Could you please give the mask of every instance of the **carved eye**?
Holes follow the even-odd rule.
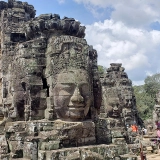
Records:
[[[64,90],[69,91],[73,90],[73,87],[75,86],[71,85],[63,85]]]
[[[87,84],[82,84],[80,88],[80,91],[83,96],[86,96],[91,94],[89,85]]]
[[[61,88],[59,92],[59,95],[72,95],[75,87],[74,86],[73,84],[63,84],[62,83]]]

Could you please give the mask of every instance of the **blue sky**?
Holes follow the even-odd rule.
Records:
[[[159,63],[160,52],[160,0],[93,0],[24,0],[33,5],[37,11],[37,16],[41,14],[49,13],[53,13],[59,14],[61,18],[66,17],[74,18],[80,21],[82,25],[86,25],[86,39],[89,45],[93,45],[93,47],[97,50],[98,54],[98,64],[104,66],[108,68],[110,65],[110,63],[116,62],[121,63],[126,69],[126,71],[135,86],[136,85],[143,84],[144,80],[147,75],[151,75],[160,72],[160,61]]]

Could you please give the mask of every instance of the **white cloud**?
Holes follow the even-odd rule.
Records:
[[[160,22],[160,1],[158,0],[153,1],[153,0],[106,0],[73,0],[78,3],[82,3],[89,6],[92,8],[91,12],[97,13],[99,8],[107,9],[108,6],[113,9],[110,16],[110,19],[107,19],[103,22],[95,22],[94,24],[86,26],[86,38],[88,42],[94,46],[97,50],[99,55],[98,62],[100,65],[104,65],[105,67],[109,67],[111,62],[115,62],[122,63],[126,70],[129,75],[135,84],[141,84],[145,78],[149,73],[153,74],[160,70],[159,60],[160,42],[160,31],[154,30],[150,28],[150,25],[155,22]]]
[[[108,7],[113,9],[111,16],[111,20],[112,19],[116,21],[122,21],[125,25],[134,26],[138,26],[143,27],[155,21],[160,21],[160,9],[159,11],[160,5],[160,1],[156,0],[155,1],[151,0],[108,0],[73,0],[78,3],[82,3],[86,6],[90,6],[88,7],[87,7],[90,11],[96,15],[98,14],[98,10],[99,8],[103,8],[103,9]]]
[[[105,1],[107,0],[97,0],[99,1],[95,0],[74,0],[75,2],[80,3],[88,4],[101,7],[105,7],[112,3],[112,1],[111,0]]]
[[[142,82],[148,72],[153,72],[153,73],[157,71],[159,64],[159,52],[160,46],[159,48],[160,40],[160,31],[148,31],[144,29],[137,28],[129,26],[125,26],[125,24],[121,22],[118,21],[116,22],[112,20],[106,20],[102,23],[103,22],[95,22],[94,24],[86,26],[86,38],[89,44],[93,45],[96,50],[97,48],[98,54],[98,63],[103,66],[108,67],[111,65],[109,64],[114,62],[121,63],[122,63],[126,70],[129,75],[132,74],[131,76],[134,83],[137,81]]]
[[[132,85],[134,86],[141,85],[145,84],[144,83],[143,79],[142,81],[132,81]]]
[[[145,71],[147,76],[151,76],[155,73],[153,73],[149,71]]]
[[[151,31],[151,32],[153,43],[158,45],[160,41],[160,32],[155,30]]]
[[[65,3],[65,0],[56,0],[61,4]]]

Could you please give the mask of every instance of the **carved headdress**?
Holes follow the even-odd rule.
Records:
[[[92,46],[87,45],[87,43],[85,39],[71,36],[60,36],[55,39],[51,39],[49,44],[47,48],[47,54],[46,52],[47,58],[47,62],[49,62],[47,68],[49,67],[49,70],[46,71],[46,77],[53,75],[54,76],[63,70],[74,69],[81,69],[85,70],[91,74],[93,74],[92,75],[94,79],[98,79],[97,75],[96,77],[98,67],[97,66],[97,54],[96,50],[94,50]]]

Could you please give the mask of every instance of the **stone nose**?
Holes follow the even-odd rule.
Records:
[[[78,87],[76,87],[74,92],[70,100],[72,101],[70,102],[76,103],[80,103],[84,102],[84,99],[81,94]]]
[[[116,104],[113,108],[114,111],[117,111],[118,109],[117,105]]]
[[[132,105],[131,104],[131,101],[129,99],[128,106]]]

